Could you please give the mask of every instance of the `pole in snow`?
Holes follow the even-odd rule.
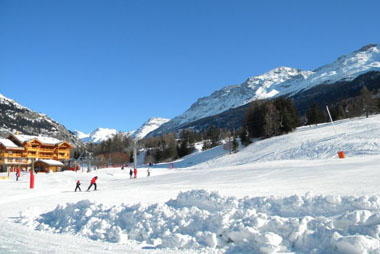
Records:
[[[332,118],[328,107],[326,104],[326,109],[327,111],[332,125],[335,133],[336,136],[337,134]],[[344,151],[338,151],[338,157],[341,159],[345,158],[345,156]]]
[[[134,169],[138,168],[137,167],[137,149],[136,145],[137,147],[136,141],[134,144],[133,151],[134,165]]]
[[[332,118],[328,107],[329,106],[326,106],[326,109],[327,111],[332,125],[335,133],[336,136],[337,134]]]
[[[34,187],[34,160],[32,160],[32,166],[30,172],[30,189],[33,189]]]

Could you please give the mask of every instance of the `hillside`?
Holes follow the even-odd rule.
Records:
[[[46,115],[44,114],[35,112],[28,108],[21,105],[13,100],[6,97],[0,94],[0,131],[4,137],[8,131],[13,132],[17,131],[24,134],[31,135],[41,135],[48,136],[56,138],[60,140],[65,140],[69,142],[75,146],[83,146],[83,142],[76,138],[74,134],[68,130],[61,124],[55,121]]]

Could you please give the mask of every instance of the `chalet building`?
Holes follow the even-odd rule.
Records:
[[[16,168],[20,168],[28,172],[33,166],[38,171],[60,171],[63,166],[62,161],[70,159],[70,150],[72,147],[68,142],[59,140],[54,138],[37,136],[11,134],[5,139],[0,139],[0,172],[6,172]]]

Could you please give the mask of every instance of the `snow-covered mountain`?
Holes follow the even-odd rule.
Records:
[[[28,108],[19,104],[19,103],[0,94],[0,131],[2,136],[7,135],[7,132],[15,132],[17,131],[23,134],[32,135],[42,135],[56,138],[60,140],[65,140],[69,142],[75,146],[83,146],[83,142],[78,139],[73,133],[68,130],[62,125],[44,114],[35,112]]]
[[[115,129],[103,128],[97,128],[97,129],[88,134],[86,134],[78,130],[74,131],[75,135],[84,142],[87,143],[99,143],[103,141],[105,141],[117,134],[119,132]]]
[[[215,115],[246,104],[254,100],[261,99],[266,99],[284,95],[291,96],[319,85],[324,84],[332,84],[341,81],[349,81],[354,79],[360,75],[372,71],[380,71],[380,45],[371,44],[349,54],[340,57],[332,63],[320,67],[312,71],[303,71],[288,67],[279,67],[261,75],[252,77],[240,85],[234,85],[225,87],[213,93],[209,96],[198,99],[187,111],[163,125],[151,134],[155,135],[175,130],[187,124],[203,118]]]
[[[144,138],[145,136],[159,127],[163,124],[169,121],[170,119],[161,118],[157,117],[152,117],[147,121],[138,129],[127,132],[119,132],[115,129],[102,128],[98,128],[90,133],[88,134],[82,132],[78,130],[74,131],[75,135],[85,143],[99,143],[107,140],[112,137],[118,133],[120,133],[135,140],[139,140]]]
[[[72,132],[76,135],[77,138],[82,140],[87,138],[91,135],[89,134],[87,134],[82,132],[78,130],[76,130]]]
[[[169,121],[170,119],[161,118],[157,117],[152,117],[154,118],[151,118],[147,121],[139,128],[137,130],[133,131],[130,137],[136,140],[138,140],[142,139],[148,134],[158,128],[163,124]]]

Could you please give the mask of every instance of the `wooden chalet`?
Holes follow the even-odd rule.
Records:
[[[52,171],[60,171],[63,165],[62,161],[70,159],[70,150],[72,147],[68,142],[59,140],[54,138],[38,136],[21,135],[10,133],[6,139],[0,139],[0,172],[5,172],[10,171],[15,168],[20,168],[28,172],[33,166],[38,166],[35,168],[45,172]]]

